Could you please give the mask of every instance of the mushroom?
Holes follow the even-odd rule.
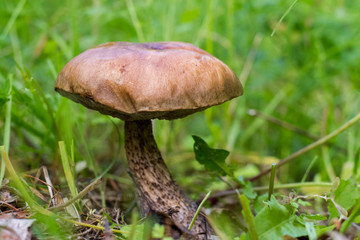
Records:
[[[197,205],[187,197],[173,180],[163,159],[154,139],[151,119],[162,119],[171,120],[184,117],[212,106],[220,104],[242,94],[242,85],[232,70],[222,62],[207,52],[189,43],[173,42],[134,43],[124,42],[110,42],[95,47],[84,52],[72,59],[60,72],[56,81],[55,90],[62,95],[89,108],[125,121],[125,146],[129,167],[129,172],[137,188],[140,208],[143,215],[154,214],[159,217],[164,216],[171,219],[178,231],[196,239],[207,239],[212,233],[211,227],[207,223],[205,217],[199,215],[192,230],[187,230],[192,219],[197,209]]]

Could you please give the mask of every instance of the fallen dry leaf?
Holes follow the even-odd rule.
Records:
[[[0,239],[5,240],[30,240],[31,238],[31,233],[29,232],[29,228],[35,220],[33,219],[0,219],[0,226],[1,230],[0,235]]]

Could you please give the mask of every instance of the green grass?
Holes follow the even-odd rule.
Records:
[[[18,176],[28,171],[34,172],[43,165],[47,166],[54,185],[68,197],[76,195],[76,189],[83,189],[88,182],[97,178],[115,161],[114,165],[104,177],[119,183],[119,191],[128,200],[120,201],[120,208],[130,213],[134,191],[126,171],[127,166],[123,145],[123,124],[120,120],[111,118],[89,110],[62,97],[53,91],[57,74],[70,59],[79,53],[98,44],[111,41],[145,42],[150,41],[183,41],[192,43],[211,53],[229,65],[239,77],[244,85],[244,95],[232,101],[186,118],[172,121],[155,121],[156,140],[175,179],[193,199],[199,199],[211,190],[214,195],[216,191],[227,189],[228,185],[206,171],[194,159],[192,135],[201,136],[211,147],[226,149],[231,152],[226,162],[235,166],[235,173],[245,174],[243,169],[252,169],[252,177],[271,164],[273,159],[283,159],[315,141],[262,118],[249,115],[248,110],[253,109],[292,124],[321,138],[337,129],[360,112],[360,31],[358,26],[360,1],[296,1],[290,0],[256,1],[186,0],[137,0],[115,1],[106,0],[78,1],[13,0],[0,2],[0,143],[8,153]],[[274,195],[280,192],[276,185],[294,183],[309,182],[329,182],[340,176],[346,178],[352,175],[355,180],[359,180],[359,124],[357,123],[332,140],[330,145],[317,148],[299,156],[289,164],[277,168]],[[240,238],[242,230],[241,204],[237,203],[234,208],[239,211],[228,212],[226,208],[218,215],[224,219],[237,219],[218,224],[218,230]],[[108,206],[107,184],[101,184],[99,193],[101,197],[100,204],[104,208]],[[266,176],[253,183],[253,187],[266,187],[270,181]],[[212,208],[215,213],[227,202],[221,197],[220,203]],[[61,166],[65,163],[61,157],[68,157],[66,177]],[[40,236],[49,228],[38,226],[35,231]],[[0,183],[6,167],[2,161],[0,173]],[[308,190],[297,188],[299,194],[313,194]],[[314,187],[316,194],[323,195],[326,190]],[[58,141],[64,141],[64,148],[59,152]],[[131,213],[123,217],[131,224]],[[347,221],[343,231],[352,229]],[[338,147],[344,148],[345,152],[339,151]],[[351,219],[357,218],[353,213]]]

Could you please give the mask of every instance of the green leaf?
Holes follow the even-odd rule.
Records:
[[[318,237],[319,236],[320,236],[324,234],[332,231],[335,227],[335,225],[328,226],[318,225],[314,227],[316,228],[315,229]]]
[[[305,227],[306,229],[308,234],[309,240],[316,240],[317,238],[317,234],[315,229],[314,224],[313,222],[307,222],[305,223]]]
[[[165,230],[164,226],[157,223],[153,226],[152,233],[152,237],[155,238],[160,238],[164,237],[164,234]]]
[[[250,181],[246,181],[243,187],[243,193],[250,199],[255,199],[257,196],[257,194],[253,189],[252,185]]]
[[[298,199],[298,201],[297,202],[303,206],[312,206],[312,204],[310,202],[302,200],[303,199]]]
[[[274,196],[272,196],[270,201],[268,201],[266,206],[261,210],[255,218],[255,227],[260,240],[263,239],[282,239],[283,235],[288,235],[295,238],[308,235],[305,225],[298,221],[298,217],[293,213],[294,211],[282,205],[278,202]]]
[[[229,166],[225,163],[225,160],[229,154],[229,152],[225,150],[221,149],[216,149],[210,148],[206,142],[201,138],[197,136],[192,136],[195,142],[194,145],[195,158],[200,164],[204,165],[207,170],[214,172],[222,176],[228,175],[227,176],[233,177],[233,173]]]
[[[126,232],[122,234],[126,239],[143,239],[144,233],[145,224],[143,223],[141,224],[136,224],[126,225],[122,227],[121,226],[121,231],[122,231]]]
[[[268,197],[268,194],[266,193],[261,195],[260,195],[256,197],[256,198],[253,202],[253,208],[256,214],[257,214],[261,211],[263,210],[264,206],[266,206],[265,201],[267,201]]]
[[[320,214],[316,214],[314,215],[304,215],[305,218],[309,220],[322,221],[327,219],[328,218]]]
[[[351,179],[347,180],[340,179],[340,183],[337,188],[333,193],[334,200],[337,205],[336,207],[333,202],[329,201],[328,209],[329,209],[330,216],[330,220],[334,218],[340,217],[339,210],[344,213],[343,209],[347,211],[359,200],[360,196],[360,192],[356,185],[355,181]]]

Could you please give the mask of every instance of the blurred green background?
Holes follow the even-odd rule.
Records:
[[[43,165],[47,165],[56,184],[63,184],[65,180],[59,166],[58,140],[65,140],[69,153],[73,148],[77,179],[97,177],[115,158],[116,163],[110,173],[130,180],[125,170],[127,165],[123,148],[123,135],[122,122],[89,110],[54,93],[54,85],[58,72],[73,57],[89,48],[105,42],[114,41],[146,42],[153,41],[183,41],[192,43],[209,52],[230,66],[239,77],[244,86],[244,95],[232,101],[186,118],[173,121],[155,121],[156,138],[168,165],[176,180],[195,198],[214,187],[212,179],[194,159],[191,134],[201,136],[213,147],[228,149],[231,153],[228,161],[236,166],[236,175],[253,176],[264,167],[315,141],[266,120],[247,114],[251,108],[295,125],[319,137],[331,132],[359,112],[360,100],[359,90],[360,64],[360,1],[330,0],[325,1],[309,0],[297,1],[283,20],[278,21],[295,1],[289,0],[202,0],[127,0],[121,1],[99,0],[65,1],[25,0],[0,0],[0,146],[10,137],[5,133],[6,103],[12,97],[10,147],[9,154],[17,168],[24,171],[36,169]],[[328,181],[336,175],[347,174],[348,169],[343,166],[353,165],[358,160],[359,132],[357,125],[349,131],[339,136],[334,143],[345,149],[344,153],[331,146],[314,150],[279,170],[278,177],[281,182],[300,181],[313,157],[318,158],[307,180],[316,180]]]

